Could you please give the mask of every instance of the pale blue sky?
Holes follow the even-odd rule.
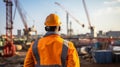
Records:
[[[50,14],[51,13],[55,13],[59,15],[62,22],[62,28],[61,33],[66,33],[66,12],[57,5],[53,3],[57,2],[64,6],[72,15],[82,23],[85,24],[85,28],[83,28],[70,17],[69,20],[70,21],[72,22],[72,27],[74,31],[74,34],[78,34],[87,33],[91,31],[88,28],[88,21],[87,21],[85,12],[83,7],[82,0],[19,0],[22,6],[26,12],[27,14],[27,23],[29,27],[33,25],[33,24],[35,25],[38,32],[38,34],[43,34],[45,33],[44,28],[44,23],[46,16]],[[87,5],[88,10],[90,17],[91,23],[94,27],[95,26],[97,33],[99,30],[103,30],[105,32],[110,30],[119,31],[120,31],[120,0],[85,0]],[[5,34],[5,30],[6,24],[5,26],[6,21],[5,2],[4,4],[3,0],[0,0],[0,34]],[[16,14],[13,26],[14,26],[13,33],[13,34],[17,34],[17,29],[21,29],[21,31],[24,27],[24,26],[18,13],[18,11],[17,10]],[[13,14],[14,12],[14,7],[15,5],[13,3]],[[33,21],[34,19],[34,23]]]

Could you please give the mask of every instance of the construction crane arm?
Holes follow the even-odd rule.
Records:
[[[23,11],[18,0],[14,0],[15,5],[19,13],[23,23],[26,31],[28,31],[27,21],[26,18],[25,11]]]
[[[82,0],[85,11],[88,21],[89,26],[92,27],[91,24],[88,12],[85,1],[83,0]]]
[[[24,8],[22,8],[20,3],[19,0],[14,0],[15,5],[16,9],[17,9],[22,21],[25,28],[26,29],[22,29],[24,30],[24,35],[26,35],[27,37],[31,34],[28,33],[32,32],[36,32],[35,31],[28,27],[27,22],[27,16],[25,10],[22,9]]]
[[[94,28],[91,24],[89,15],[86,5],[85,0],[82,0],[85,11],[87,18],[89,26],[89,28],[91,32],[91,37],[94,37]]]
[[[90,29],[91,30],[93,30],[93,26],[91,24],[88,12],[86,5],[85,0],[82,0],[85,11],[88,22]]]
[[[80,23],[80,21],[78,20],[69,12],[60,4],[57,2],[54,3],[59,6],[67,13],[79,24],[83,27],[84,27],[84,24]]]

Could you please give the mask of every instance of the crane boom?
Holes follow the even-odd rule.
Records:
[[[86,14],[88,21],[90,28],[91,26],[91,24],[88,12],[85,1],[83,0],[82,0],[83,4]]]
[[[19,0],[14,0],[15,4],[16,7],[19,13],[24,25],[26,33],[27,31],[28,33],[28,28],[26,18],[25,11],[23,11],[18,1]]]
[[[79,24],[83,27],[84,27],[84,24],[80,23],[80,21],[78,20],[69,12],[60,4],[57,2],[54,3],[59,6],[67,13]]]
[[[21,5],[19,1],[18,0],[14,0],[15,5],[17,9],[22,21],[25,28],[24,31],[24,35],[27,36],[27,39],[30,34],[30,32],[36,32],[36,36],[37,35],[37,31],[32,29],[33,28],[28,27],[27,22],[27,18],[26,13],[22,8],[20,5]],[[33,25],[33,27],[34,27],[34,26]]]
[[[94,34],[94,28],[91,24],[88,12],[85,1],[86,0],[82,0],[85,11],[87,18],[90,29],[91,34],[91,38],[92,37],[96,36]]]

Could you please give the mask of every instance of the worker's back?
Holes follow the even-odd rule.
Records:
[[[55,65],[53,64],[61,65],[61,54],[62,50],[63,40],[60,36],[56,35],[49,35],[51,36],[47,36],[43,38],[38,41],[38,49],[39,47],[38,52],[40,55],[40,61],[41,65]]]

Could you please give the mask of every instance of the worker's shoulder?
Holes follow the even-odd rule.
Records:
[[[66,45],[68,47],[74,46],[73,45],[73,43],[71,41],[63,39],[65,40],[63,41],[64,45]]]

